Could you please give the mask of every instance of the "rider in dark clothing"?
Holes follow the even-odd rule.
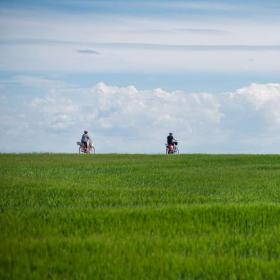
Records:
[[[173,135],[171,134],[173,133],[169,133],[169,135],[167,137],[167,144],[169,145],[173,145],[174,139]]]

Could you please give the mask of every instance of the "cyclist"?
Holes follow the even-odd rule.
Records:
[[[174,138],[172,133],[169,133],[169,135],[167,137],[168,153],[172,153],[174,149],[174,144],[176,144],[176,140]]]
[[[88,151],[88,143],[92,142],[91,141],[91,140],[88,134],[88,131],[85,130],[81,138],[81,142],[83,145],[86,151],[87,149]]]

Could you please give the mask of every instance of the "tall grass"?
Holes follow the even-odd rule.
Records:
[[[0,228],[0,279],[280,279],[280,156],[246,155],[188,155],[172,156],[130,155],[71,155],[28,154],[24,155],[0,155]]]

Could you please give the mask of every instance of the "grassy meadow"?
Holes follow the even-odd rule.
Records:
[[[94,155],[35,154],[7,155],[1,154],[0,162],[0,279],[263,279],[280,279],[280,156],[264,155]]]

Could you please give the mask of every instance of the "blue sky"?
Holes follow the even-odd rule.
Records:
[[[274,106],[277,99],[280,68],[280,1],[169,1],[81,0],[11,1],[1,0],[0,5],[0,104],[2,109],[0,129],[5,138],[21,137],[21,145],[0,143],[2,152],[56,151],[75,152],[74,141],[85,127],[92,132],[101,152],[141,152],[147,136],[152,144],[146,152],[162,152],[160,141],[172,129],[182,140],[182,150],[188,152],[280,152],[278,145],[278,115]],[[40,141],[32,142],[34,128],[42,135]],[[134,106],[143,110],[134,115],[128,110]],[[239,135],[241,142],[231,142],[232,135]],[[55,146],[56,141],[67,141],[63,148]],[[244,123],[237,118],[236,114],[245,117]],[[112,145],[109,135],[119,146]],[[131,96],[140,102],[137,107]],[[141,117],[151,124],[142,124]],[[92,104],[93,110],[87,108],[87,103]],[[132,120],[130,124],[124,125],[128,118]],[[207,140],[209,126],[212,134]],[[159,115],[154,118],[150,110]],[[84,119],[91,120],[87,126]],[[253,129],[244,129],[244,124]],[[228,104],[229,100],[239,104]],[[144,138],[139,127],[143,127]],[[181,101],[187,104],[181,108]],[[159,89],[166,93],[159,94]],[[135,140],[131,135],[138,135]],[[261,144],[256,139],[263,139]],[[53,141],[45,141],[46,137]]]

